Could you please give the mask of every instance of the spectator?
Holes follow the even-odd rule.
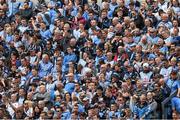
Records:
[[[179,37],[180,33],[179,14],[179,4],[178,0],[173,0],[169,1],[163,0],[147,0],[143,1],[131,0],[130,1],[120,0],[102,1],[102,5],[99,1],[94,0],[90,1],[75,0],[69,1],[50,0],[49,3],[45,0],[34,1],[28,0],[22,2],[18,0],[0,0],[0,119],[98,119],[179,119],[179,88],[180,84],[179,77],[180,70]],[[162,106],[165,100],[167,102],[163,108]],[[178,91],[177,95],[172,95]]]

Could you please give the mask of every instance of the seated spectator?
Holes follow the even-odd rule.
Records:
[[[32,16],[32,5],[31,4],[33,3],[28,2],[24,2],[24,3],[20,8],[20,14],[23,18],[27,20],[31,18]]]
[[[179,106],[180,68],[179,23],[179,0],[173,0],[169,1],[165,0],[147,0],[143,1],[131,0],[118,0],[104,1],[88,0],[83,1],[79,0],[69,1],[49,0],[51,1],[41,0],[36,1],[26,0],[22,1],[16,0],[0,0],[0,119],[79,119],[179,119]],[[178,91],[178,95],[172,96],[176,91]]]
[[[42,77],[46,76],[46,75],[50,74],[51,70],[53,66],[54,65],[50,62],[49,57],[47,54],[43,54],[42,59],[39,63],[39,76]]]

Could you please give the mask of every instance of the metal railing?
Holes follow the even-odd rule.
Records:
[[[171,99],[177,95],[177,89],[176,91],[172,92],[169,97],[164,100],[161,104],[162,110],[162,119],[167,119],[167,113],[166,108],[165,108],[168,103]]]

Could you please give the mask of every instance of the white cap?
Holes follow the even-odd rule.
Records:
[[[149,66],[149,64],[148,63],[144,63],[143,65],[143,69],[144,67],[148,68]]]

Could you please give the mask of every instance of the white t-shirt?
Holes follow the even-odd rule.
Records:
[[[15,111],[13,109],[10,105],[9,103],[7,106],[7,110],[12,117],[14,117],[15,113]],[[17,102],[11,104],[16,108],[20,107],[20,104]]]

